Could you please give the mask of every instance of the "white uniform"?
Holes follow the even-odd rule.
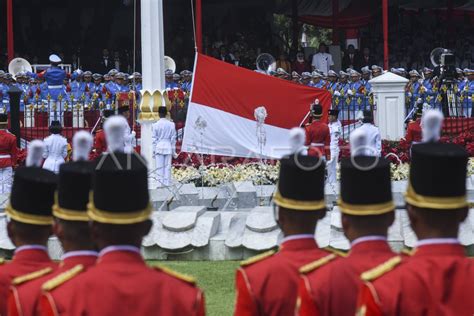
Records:
[[[157,122],[153,124],[152,129],[153,153],[155,158],[157,178],[159,187],[164,186],[169,186],[171,179],[171,169],[172,155],[175,155],[176,139],[176,131],[174,123],[165,118],[160,118]]]
[[[131,131],[131,129],[127,122],[125,131],[124,140],[125,144],[124,145],[124,152],[127,153],[132,153],[134,150],[134,144],[136,141],[135,137],[136,137],[135,131]]]
[[[64,163],[67,156],[67,140],[62,136],[58,134],[53,134],[44,139],[44,152],[43,156],[45,159],[43,166],[43,168],[51,171],[59,174],[59,166]]]
[[[358,128],[365,134],[367,138],[367,143],[366,148],[361,148],[363,149],[358,150],[358,155],[371,156],[380,156],[382,147],[381,144],[381,138],[379,130],[377,127],[370,123],[364,123]]]
[[[13,180],[13,171],[12,167],[6,167],[4,168],[0,168],[0,194],[6,194],[11,192],[11,188]],[[5,155],[0,155],[3,156],[7,156]]]
[[[327,76],[329,69],[330,71],[330,67],[334,65],[334,63],[331,55],[327,53],[321,53],[317,52],[319,53],[313,55],[312,64],[312,66],[316,69],[322,71]]]
[[[339,140],[341,136],[342,132],[342,126],[339,120],[335,122],[329,123],[328,127],[330,131],[330,150],[331,158],[327,165],[328,175],[328,183],[335,183],[337,180],[337,173],[336,169],[340,151],[339,146]]]

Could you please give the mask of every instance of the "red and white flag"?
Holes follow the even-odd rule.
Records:
[[[239,157],[256,157],[280,158],[289,152],[289,129],[299,126],[308,114],[312,102],[318,97],[323,108],[323,120],[327,120],[327,111],[330,107],[332,97],[328,91],[301,85],[235,66],[197,53],[195,65],[193,85],[186,120],[182,151],[197,153]]]

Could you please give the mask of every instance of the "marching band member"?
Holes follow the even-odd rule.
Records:
[[[55,54],[49,55],[49,60],[51,64],[50,68],[49,68],[39,75],[41,77],[45,79],[47,84],[47,89],[50,96],[52,100],[56,101],[63,91],[63,86],[64,80],[67,76],[66,71],[62,69],[58,66],[62,61],[60,57]]]

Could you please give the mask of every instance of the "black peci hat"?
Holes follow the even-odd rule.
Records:
[[[123,114],[125,112],[130,111],[130,107],[127,105],[125,105],[118,108],[118,114]]]
[[[410,169],[410,174],[409,183],[405,197],[407,203],[417,207],[441,210],[457,209],[469,206],[468,205],[466,194],[466,183],[468,154],[463,148],[455,144],[439,143],[425,143],[413,145],[411,150],[412,158]]]
[[[166,107],[164,106],[160,106],[158,109],[158,113],[162,115],[166,115],[167,113],[168,112]]]
[[[8,124],[8,114],[4,113],[0,113],[0,124]]]
[[[58,218],[70,221],[89,221],[89,218],[87,214],[87,205],[89,201],[89,197],[92,184],[93,163],[86,161],[79,161],[62,164],[59,169],[59,177],[58,188],[54,207],[53,208],[53,215]]]
[[[363,122],[366,123],[372,123],[373,121],[373,115],[372,111],[368,110],[364,110],[363,113]]]
[[[111,109],[105,109],[103,112],[103,117],[106,118],[107,118],[114,115],[115,113],[115,111]]]
[[[45,169],[34,167],[19,167],[15,172],[10,198],[10,202],[6,208],[6,214],[14,220],[22,223],[38,225],[51,225],[53,221],[52,214],[52,209],[54,202],[54,195],[57,185],[57,176],[52,172]]]
[[[338,116],[340,111],[336,109],[331,109],[329,110],[328,111],[328,115],[333,116]]]
[[[417,107],[416,113],[416,117],[422,117],[423,113],[423,104],[418,104]]]
[[[131,224],[141,222],[147,220],[150,216],[152,209],[149,198],[148,183],[148,171],[144,159],[134,152],[130,154],[120,153],[110,153],[99,158],[94,171],[92,188],[93,194],[90,199],[88,207],[88,214],[91,219],[98,222],[112,224]]]
[[[385,158],[362,156],[353,157],[341,160],[340,198],[338,204],[342,213],[361,216],[368,215],[377,215],[386,213],[394,210],[395,206],[392,199],[391,182],[390,164]]]
[[[313,104],[311,107],[311,113],[313,117],[317,118],[321,117],[323,113],[323,109],[321,105],[319,104]]]
[[[52,121],[49,128],[49,132],[52,134],[60,134],[62,130],[62,127],[60,122],[56,120],[54,121]]]
[[[291,210],[300,211],[310,211],[323,210],[326,208],[324,191],[325,171],[325,162],[317,157],[298,155],[292,155],[282,159],[280,169],[278,186],[277,191],[274,196],[274,201],[277,205]]]

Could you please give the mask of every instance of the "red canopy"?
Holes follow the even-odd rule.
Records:
[[[368,25],[376,14],[380,11],[380,6],[378,2],[376,6],[375,4],[366,0],[353,0],[346,3],[339,3],[341,9],[334,19],[333,18],[332,10],[323,15],[309,15],[302,11],[299,20],[305,23],[327,28],[349,29],[362,27]]]

